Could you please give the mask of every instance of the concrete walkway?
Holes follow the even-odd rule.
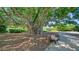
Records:
[[[68,35],[69,32],[60,32],[58,33],[59,35],[59,39],[60,39],[57,44],[52,43],[44,50],[47,51],[79,51],[79,37],[78,36],[76,37],[77,36]],[[74,34],[72,31],[70,34]],[[79,35],[79,33],[75,33],[75,34]]]

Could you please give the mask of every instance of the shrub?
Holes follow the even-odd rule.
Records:
[[[0,33],[4,33],[8,31],[6,29],[8,28],[4,25],[0,25]]]
[[[9,28],[9,32],[12,33],[17,33],[26,32],[26,30],[22,29],[11,28],[10,30]]]
[[[68,31],[74,31],[75,25],[73,24],[67,24],[65,28],[67,32]]]
[[[74,31],[75,25],[73,24],[61,24],[57,26],[57,29],[60,31]]]
[[[79,31],[79,25],[76,25],[74,30],[77,31]]]

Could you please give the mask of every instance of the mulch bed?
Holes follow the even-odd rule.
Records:
[[[23,33],[7,33],[3,34],[0,34],[0,51],[42,51],[50,44],[50,40],[48,36],[46,35],[35,35]]]

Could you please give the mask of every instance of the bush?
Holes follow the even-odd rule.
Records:
[[[8,30],[10,31],[8,32],[13,33],[17,33],[26,32],[26,30],[22,29],[17,29],[13,28]]]
[[[4,33],[8,31],[6,29],[8,28],[4,25],[0,25],[0,33]]]
[[[77,31],[79,31],[79,25],[76,25],[74,30]]]
[[[57,29],[60,31],[74,31],[75,25],[73,24],[61,24],[57,26]]]

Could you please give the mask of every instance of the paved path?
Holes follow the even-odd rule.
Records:
[[[59,40],[57,44],[52,43],[44,50],[47,51],[79,51],[79,37],[77,36],[68,35],[68,31],[67,33],[63,32],[60,32],[59,35],[60,40]],[[79,35],[79,33],[72,33],[71,31],[71,34],[75,34]]]

